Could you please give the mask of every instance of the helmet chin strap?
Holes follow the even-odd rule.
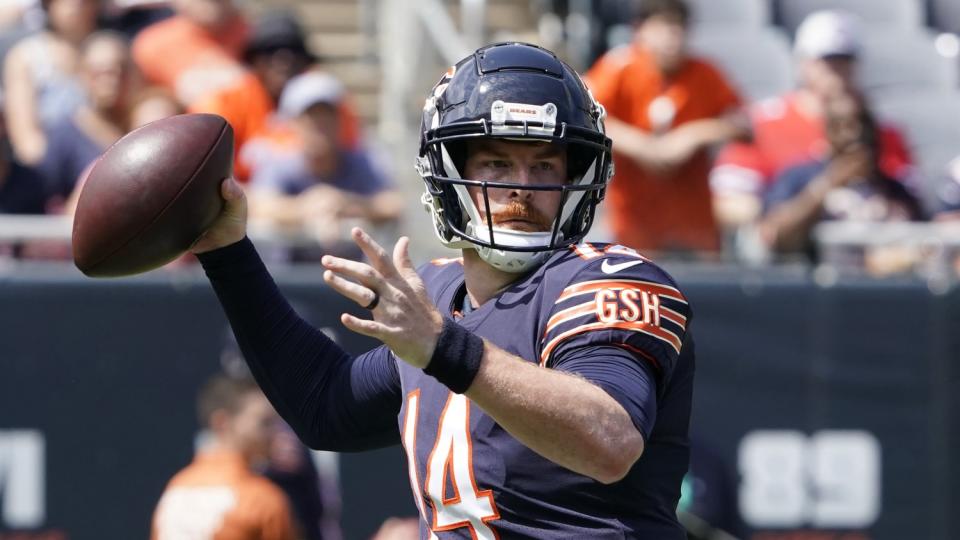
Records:
[[[511,273],[522,273],[541,265],[549,256],[551,251],[521,252],[510,251],[471,244],[482,260],[499,270]],[[494,226],[493,230],[497,240],[497,244],[515,247],[530,247],[543,246],[550,241],[551,234],[547,232],[530,232],[516,231]],[[467,225],[467,232],[486,242],[490,242],[488,228],[482,224],[478,227],[474,227],[472,222]]]

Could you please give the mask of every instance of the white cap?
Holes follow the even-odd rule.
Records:
[[[318,72],[309,72],[293,78],[285,86],[279,101],[278,112],[283,116],[289,118],[301,115],[312,106],[320,103],[332,105],[338,105],[344,97],[344,88],[341,82],[330,74]]]
[[[948,172],[951,177],[960,185],[960,155],[951,161],[948,165]]]
[[[797,30],[794,47],[797,56],[805,58],[822,58],[835,55],[854,56],[859,54],[861,47],[861,39],[860,22],[855,16],[847,12],[836,10],[826,10],[815,12],[807,16]]]

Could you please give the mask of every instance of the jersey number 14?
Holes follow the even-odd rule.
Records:
[[[472,443],[469,431],[470,404],[465,396],[451,392],[439,419],[435,445],[429,455],[423,487],[421,491],[416,460],[416,437],[419,409],[420,391],[416,390],[407,395],[403,432],[403,443],[407,456],[409,478],[420,513],[426,519],[425,502],[433,508],[432,531],[439,532],[468,526],[472,537],[482,540],[492,540],[499,538],[487,522],[498,519],[499,515],[490,490],[481,490],[477,487],[472,465]],[[447,493],[448,479],[453,493]]]

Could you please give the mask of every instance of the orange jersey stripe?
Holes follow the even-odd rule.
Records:
[[[596,305],[594,301],[590,301],[563,310],[555,314],[548,322],[545,330],[544,337],[555,327],[560,324],[596,311]]]
[[[664,318],[664,319],[668,319],[684,327],[688,326],[687,325],[687,318],[681,313],[679,313],[661,304],[660,307],[660,316]]]
[[[660,305],[659,308],[661,317],[671,321],[677,324],[683,328],[685,328],[687,318],[683,315],[667,307]]]
[[[610,329],[621,329],[644,333],[661,340],[670,345],[679,354],[682,345],[680,339],[670,331],[648,324],[640,322],[618,322],[608,323],[599,322],[582,325],[561,334],[556,337],[548,343],[541,354],[541,359],[540,364],[545,365],[550,355],[556,347],[565,339],[574,335],[595,330]]]
[[[584,260],[591,260],[602,256],[602,253],[591,245],[587,243],[580,244],[571,246],[574,252]]]
[[[649,262],[651,260],[633,249],[625,246],[619,245],[610,245],[605,248],[605,253],[610,254],[629,256],[638,258]]]

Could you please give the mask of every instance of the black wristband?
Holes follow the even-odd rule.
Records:
[[[435,378],[456,393],[462,394],[469,388],[479,370],[484,350],[483,339],[464,328],[449,318],[444,318],[443,328],[440,334],[434,351],[429,363],[424,369],[425,373]]]

